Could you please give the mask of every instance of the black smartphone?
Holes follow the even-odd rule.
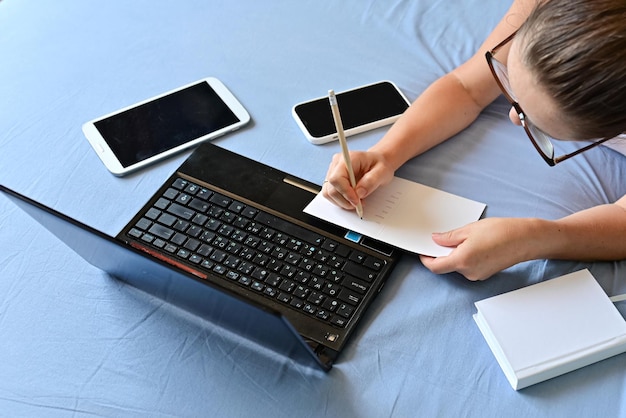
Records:
[[[396,85],[390,81],[381,81],[376,83],[366,85],[337,93],[336,96],[346,137],[383,126],[393,124],[411,104]],[[321,144],[333,141],[338,139],[328,97],[325,96],[294,105],[292,115],[308,140],[315,144]]]

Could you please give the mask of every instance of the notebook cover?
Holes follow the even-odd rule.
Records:
[[[626,322],[587,269],[476,302],[477,312],[474,316],[476,322],[512,387],[517,390],[562,374],[626,351]]]

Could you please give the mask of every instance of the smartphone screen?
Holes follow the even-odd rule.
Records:
[[[202,82],[183,89],[93,123],[123,167],[127,167],[238,122],[239,119],[208,83]]]
[[[387,120],[401,115],[409,106],[407,99],[402,95],[395,85],[390,82],[385,81],[342,92],[336,95],[343,126],[346,131],[363,126]],[[325,97],[296,105],[293,110],[294,114],[309,135],[314,138],[321,138],[336,134],[336,131],[328,98]]]

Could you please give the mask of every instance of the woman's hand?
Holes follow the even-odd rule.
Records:
[[[350,210],[355,209],[359,202],[370,194],[380,186],[388,183],[392,180],[394,172],[393,168],[387,163],[382,155],[378,153],[370,151],[365,152],[361,151],[351,151],[350,155],[356,181],[356,187],[353,189],[350,183],[349,176],[342,154],[335,154],[328,169],[326,179],[323,185],[322,192],[325,197],[338,206]]]
[[[523,218],[486,218],[457,229],[443,233],[434,233],[432,237],[435,242],[440,245],[454,248],[449,255],[434,258],[426,256],[420,256],[421,261],[428,269],[437,274],[442,274],[457,271],[471,281],[486,279],[498,272],[520,262],[534,258],[532,251],[540,246],[533,234],[537,230],[530,225],[535,220]]]

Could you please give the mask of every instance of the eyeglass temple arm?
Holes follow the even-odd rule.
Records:
[[[599,145],[611,139],[614,139],[611,137],[607,137],[592,143],[569,154],[554,159],[555,164],[566,160],[579,154]]]

